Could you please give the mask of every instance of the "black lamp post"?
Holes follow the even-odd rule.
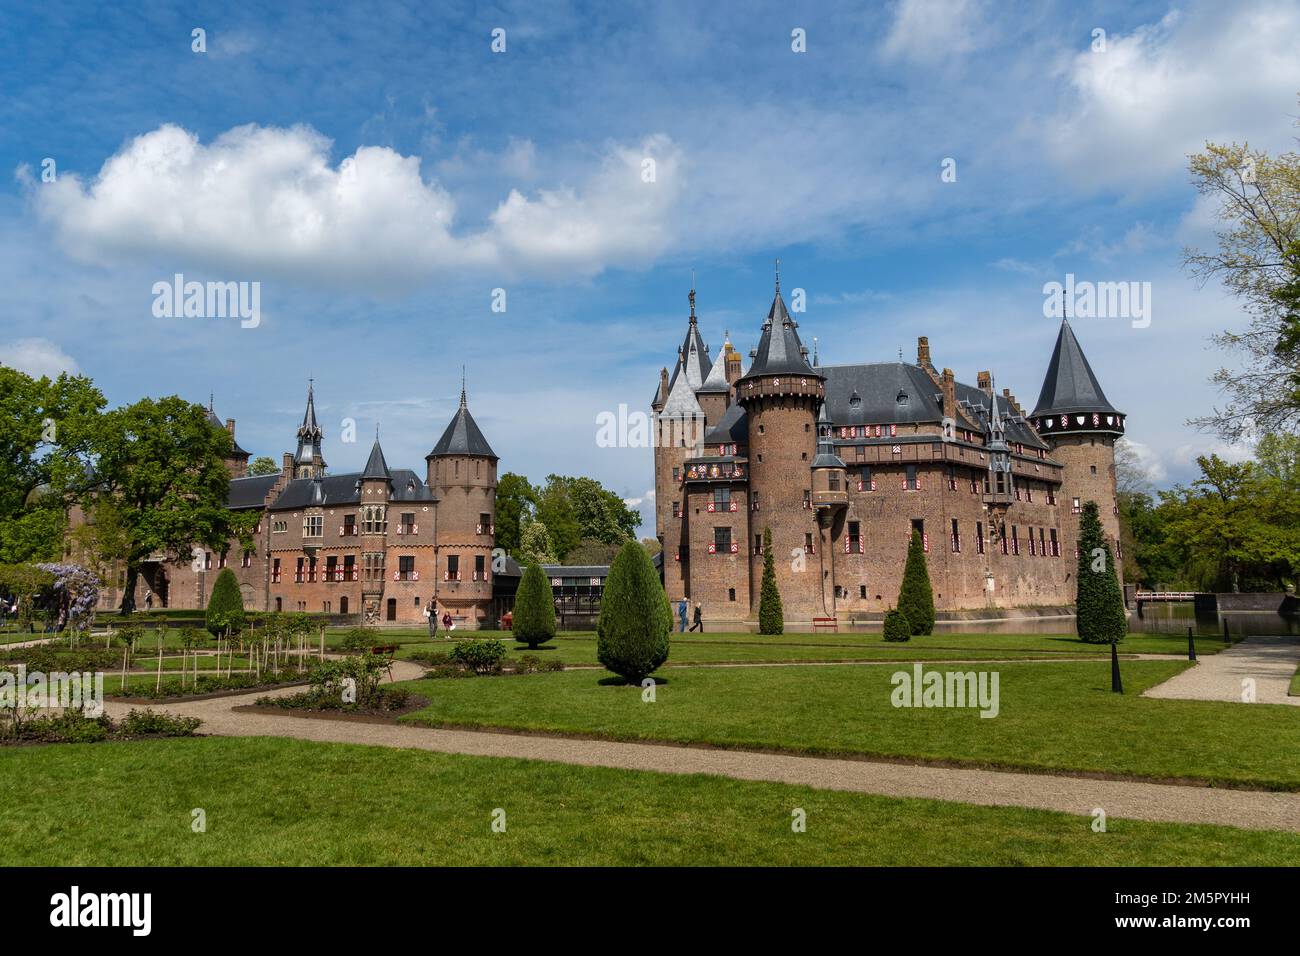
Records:
[[[1112,641],[1111,646],[1111,672],[1112,692],[1122,694],[1123,690],[1116,643]]]
[[[1187,631],[1188,639],[1188,658],[1191,662],[1197,660],[1194,643],[1193,628],[1189,626]]]

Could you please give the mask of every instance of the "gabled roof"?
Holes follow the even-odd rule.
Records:
[[[1078,342],[1067,320],[1063,320],[1035,410],[1031,413],[1034,417],[1063,413],[1090,412],[1114,413],[1118,411],[1109,403]]]
[[[498,459],[467,408],[466,392],[463,386],[459,407],[446,429],[426,458],[445,455],[475,455]]]
[[[378,438],[376,438],[368,459],[362,473],[362,479],[390,479],[390,472],[386,463]]]
[[[943,415],[937,388],[926,372],[917,366],[899,362],[852,365],[823,365],[820,370],[826,381],[825,391],[829,417],[835,425],[941,422]]]
[[[210,424],[224,431],[226,430],[226,426],[219,417],[215,415],[211,398],[208,408],[208,420]],[[249,457],[250,453],[240,447],[232,435],[232,457]]]
[[[314,505],[343,505],[360,503],[361,497],[362,472],[291,480],[281,494],[269,507],[274,510],[283,510]],[[413,471],[407,469],[392,470],[389,480],[389,501],[394,502],[427,502],[437,500],[428,487]]]
[[[1048,447],[1024,417],[1020,415],[1005,396],[989,393],[979,388],[956,382],[955,392],[958,403],[966,407],[974,420],[987,430],[993,403],[996,402],[1005,440],[1009,443],[1018,443],[1031,447],[1044,449]]]
[[[748,421],[745,409],[738,403],[733,403],[716,423],[705,435],[704,444],[747,444],[748,436]]]
[[[280,477],[279,472],[269,475],[253,476],[231,479],[229,485],[227,507],[231,509],[261,508],[267,495]]]
[[[704,419],[704,413],[696,397],[695,392],[684,375],[671,388],[667,399],[660,413],[661,417],[678,418],[695,418]]]

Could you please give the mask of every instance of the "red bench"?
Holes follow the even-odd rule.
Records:
[[[831,630],[838,631],[838,623],[836,618],[832,617],[813,617],[814,629],[826,628]]]

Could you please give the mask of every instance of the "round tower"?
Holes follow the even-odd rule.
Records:
[[[464,618],[464,625],[475,629],[485,624],[492,595],[492,556],[495,540],[495,498],[498,460],[469,411],[463,382],[459,409],[427,457],[427,484],[436,498],[436,535],[437,565],[433,593],[439,607]]]
[[[1122,574],[1114,448],[1115,440],[1124,434],[1126,415],[1115,409],[1107,399],[1067,320],[1063,320],[1039,399],[1029,420],[1049,447],[1051,456],[1064,465],[1059,507],[1070,510],[1062,515],[1063,555],[1073,557],[1077,548],[1080,510],[1087,500],[1096,500],[1104,533],[1109,541],[1118,571]]]
[[[750,486],[752,506],[751,525],[756,535],[770,527],[777,583],[787,618],[804,619],[822,615],[819,527],[813,503],[812,468],[817,446],[816,418],[825,396],[825,378],[809,364],[807,354],[780,293],[778,264],[775,295],[749,370],[737,381],[737,401],[744,407],[748,420]],[[754,561],[751,614],[757,615],[763,562]]]

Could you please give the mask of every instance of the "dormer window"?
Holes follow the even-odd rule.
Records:
[[[860,395],[855,389],[850,397],[849,402],[850,406],[857,409],[861,404],[862,400]]]
[[[908,394],[905,390],[900,389],[896,397],[896,401],[898,405],[908,405],[910,400]]]

